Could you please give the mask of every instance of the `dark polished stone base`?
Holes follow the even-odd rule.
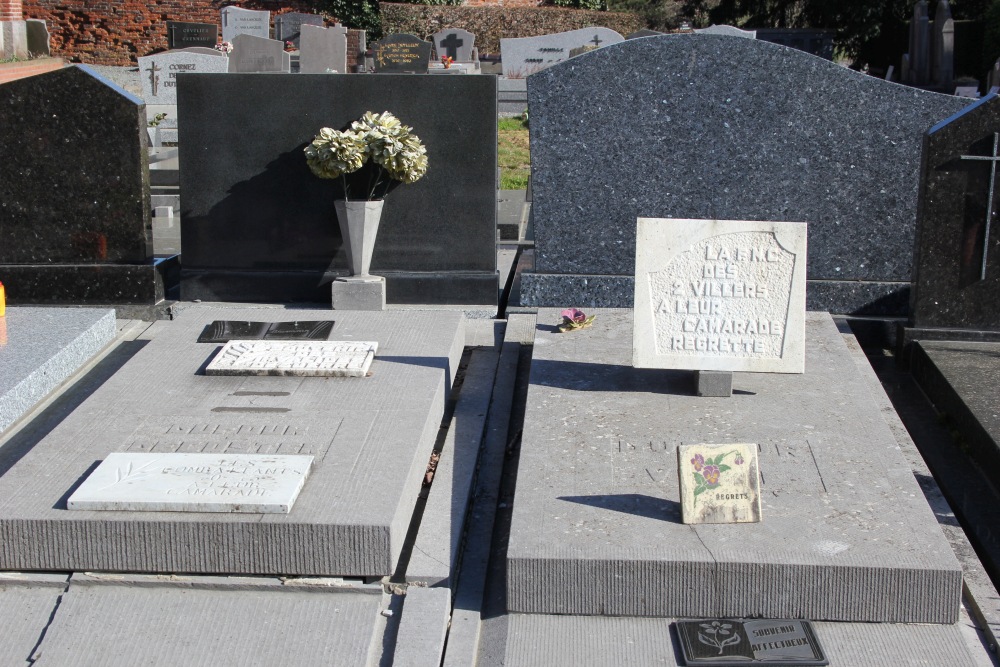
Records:
[[[176,286],[181,275],[178,255],[167,258],[158,258],[146,264],[76,264],[36,265],[0,264],[0,273],[5,287],[8,303],[13,305],[80,304],[106,305],[129,304],[153,305],[163,301]]]
[[[528,272],[521,274],[520,306],[537,307],[590,307],[633,308],[634,290],[634,277],[624,275],[559,274]],[[872,317],[904,317],[908,311],[909,283],[820,280],[809,279],[807,283],[807,310]]]
[[[914,347],[913,342],[918,341],[990,342],[1000,342],[1000,331],[994,330],[960,329],[929,327],[913,327],[900,324],[897,331],[896,342],[896,354],[897,362],[903,369],[909,366]]]
[[[183,269],[181,275],[180,300],[282,303],[321,302],[329,303],[332,281],[339,275],[331,272],[286,272],[202,270]],[[386,279],[386,302],[391,304],[466,305],[498,305],[498,274],[485,272],[411,273],[379,271]]]

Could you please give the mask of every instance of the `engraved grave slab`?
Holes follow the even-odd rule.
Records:
[[[524,78],[535,72],[569,59],[571,50],[578,47],[591,46],[600,48],[625,41],[624,37],[615,31],[604,27],[590,27],[577,30],[532,37],[516,38],[504,38],[500,40],[501,58],[503,69],[503,76],[509,78]]]
[[[290,511],[309,473],[313,460],[311,456],[260,455],[170,454],[116,453],[108,455],[67,501],[67,509],[73,510],[167,511],[176,512],[222,512],[286,514]]]
[[[233,50],[229,57],[229,72],[239,73],[290,72],[290,54],[284,51],[283,42],[249,34],[238,34],[232,40]]]
[[[218,26],[214,24],[187,22],[167,21],[168,48],[172,50],[193,47],[199,47],[214,48],[218,40]]]
[[[206,368],[206,375],[261,375],[286,376],[364,377],[369,370],[379,343],[372,341],[242,341],[235,340],[227,343]]]
[[[211,55],[184,50],[170,51],[137,58],[144,100],[147,104],[168,105],[175,105],[177,101],[176,93],[177,75],[183,73],[227,73],[229,64],[228,59],[219,52]]]
[[[753,620],[720,618],[710,619],[680,620],[675,623],[686,665],[717,665],[723,667],[732,667],[738,665],[770,665],[776,663],[792,666],[821,666],[829,664],[810,621],[790,619],[767,619]]]
[[[238,35],[250,35],[262,38],[270,38],[270,11],[248,10],[233,6],[222,8],[220,13],[222,28],[222,41],[232,41]]]
[[[397,34],[388,36],[372,44],[375,73],[426,73],[429,65],[432,43],[410,34]]]
[[[687,524],[712,523],[746,523],[759,522],[761,518],[759,483],[759,469],[756,444],[742,444],[718,445],[685,445],[677,447],[681,505],[683,522]]]
[[[804,371],[804,324],[806,273],[806,225],[801,223],[638,218],[637,227],[633,362],[636,368],[666,368],[700,370],[799,373]]]

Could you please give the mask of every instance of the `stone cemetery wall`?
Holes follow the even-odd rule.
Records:
[[[500,39],[535,36],[569,31],[594,26],[607,27],[623,35],[632,33],[645,26],[640,18],[632,14],[544,7],[510,6],[510,2],[502,6],[440,6],[414,5],[380,2],[379,6],[382,17],[383,34],[408,33],[427,38],[435,32],[448,28],[462,28],[476,35],[476,45],[481,55],[500,53]]]
[[[670,35],[628,41],[592,52],[527,78],[532,129],[533,209],[536,244],[536,273],[523,276],[522,305],[632,306],[636,217],[657,217],[794,221],[809,222],[808,307],[832,312],[901,315],[906,312],[913,251],[922,134],[932,125],[965,106],[966,101],[893,84],[849,70],[793,49],[755,40],[713,35]]]
[[[318,74],[267,77],[229,73],[180,77],[178,86],[179,144],[204,147],[204,151],[182,151],[180,169],[184,250],[182,298],[245,301],[329,301],[332,276],[346,273],[347,264],[334,211],[335,184],[311,174],[302,151],[321,127],[343,128],[369,110],[390,111],[417,134],[427,148],[429,169],[421,181],[396,188],[386,199],[371,266],[372,273],[386,277],[388,302],[496,304],[496,77],[411,75],[337,76]]]

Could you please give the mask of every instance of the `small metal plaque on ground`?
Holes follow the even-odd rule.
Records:
[[[751,620],[733,619],[697,619],[693,620],[680,620],[675,623],[686,665],[712,665],[718,667],[753,665],[823,666],[829,664],[809,621],[785,619]]]
[[[761,509],[759,489],[758,450],[757,444],[709,444],[683,445],[678,447],[678,466],[680,486],[682,518],[684,524],[760,522],[761,518]]]
[[[318,321],[266,322],[215,320],[204,328],[198,339],[198,343],[224,343],[235,340],[327,340],[334,325],[335,321]]]
[[[205,369],[206,375],[273,376],[301,376],[364,377],[368,372],[378,346],[378,342],[368,341],[229,341]]]
[[[313,457],[298,455],[247,455],[110,453],[67,500],[67,508],[71,510],[166,511],[182,512],[289,513],[311,469]]]

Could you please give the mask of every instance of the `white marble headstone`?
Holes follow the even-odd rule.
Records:
[[[110,453],[67,500],[68,510],[97,510],[254,513],[288,513],[303,486],[313,461],[313,456],[291,455],[228,455],[180,453]]]
[[[615,31],[604,27],[592,27],[570,31],[525,38],[504,38],[500,40],[501,56],[504,78],[523,78],[552,65],[569,59],[571,50],[575,48],[590,45],[597,47],[604,47],[624,41],[624,37]]]
[[[332,376],[365,377],[374,358],[379,343],[366,341],[262,341],[232,340],[225,345],[206,368],[206,375],[249,375],[298,376]]]
[[[638,218],[637,222],[633,343],[633,366],[640,368],[796,373],[804,372],[804,324],[806,281],[806,223]]]
[[[137,58],[144,100],[147,104],[162,105],[176,105],[176,95],[177,75],[183,73],[227,73],[229,65],[228,59],[218,50],[213,54],[197,52],[187,49],[164,52]]]
[[[238,35],[243,34],[266,38],[270,38],[270,11],[248,10],[232,6],[222,8],[220,13],[222,28],[222,41],[231,41]]]

